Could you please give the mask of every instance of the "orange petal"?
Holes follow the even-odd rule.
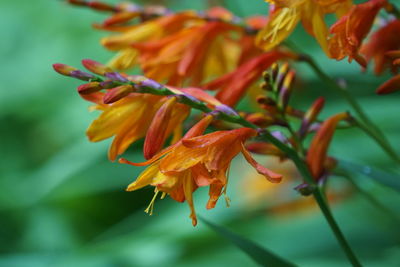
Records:
[[[192,220],[193,227],[197,225],[197,219],[194,207],[193,198],[193,192],[194,192],[196,188],[193,180],[189,171],[185,172],[183,183],[183,189],[186,201],[188,204],[190,208],[191,212],[190,217]]]
[[[269,181],[273,183],[277,183],[281,182],[282,178],[282,175],[276,173],[268,169],[260,164],[253,158],[249,152],[242,143],[242,152],[246,160],[256,169],[258,173],[265,176]]]

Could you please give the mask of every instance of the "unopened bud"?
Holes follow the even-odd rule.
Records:
[[[105,104],[109,104],[117,101],[125,97],[134,91],[132,86],[130,85],[123,85],[114,88],[107,92],[104,96],[103,101]]]
[[[52,65],[55,71],[62,75],[69,76],[71,76],[71,72],[74,71],[78,70],[77,69],[68,65],[63,64],[59,63],[57,63]]]
[[[103,88],[99,82],[89,82],[91,83],[84,84],[79,86],[77,90],[78,90],[79,94],[84,94],[82,95],[89,94],[102,90]]]
[[[119,12],[104,21],[103,24],[105,26],[109,26],[117,24],[124,23],[138,16],[139,13],[137,12]]]
[[[112,6],[101,2],[96,1],[92,1],[87,3],[87,5],[93,9],[101,11],[116,11],[116,9]]]
[[[260,127],[264,128],[269,126],[273,124],[274,123],[274,119],[272,117],[262,113],[253,113],[246,116],[246,120]]]
[[[81,61],[83,62],[82,63],[85,68],[93,73],[103,76],[108,72],[113,72],[112,69],[100,63],[90,59],[85,59]]]
[[[293,81],[295,76],[295,72],[293,71],[291,71],[285,75],[282,86],[279,91],[278,101],[278,105],[280,106],[283,111],[285,111],[287,106],[288,105],[291,93],[291,85]]]

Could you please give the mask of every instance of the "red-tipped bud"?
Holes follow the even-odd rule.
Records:
[[[400,75],[396,75],[387,81],[378,88],[376,92],[378,94],[387,94],[395,92],[400,90]]]
[[[71,72],[78,70],[75,68],[64,64],[58,63],[52,65],[55,71],[62,75],[69,76],[71,76]]]
[[[143,152],[146,159],[150,159],[151,158],[162,149],[164,144],[167,137],[167,130],[171,117],[172,112],[177,100],[175,97],[171,97],[162,105],[155,115],[149,128],[146,135]]]
[[[82,6],[87,6],[87,2],[84,0],[68,0],[68,3],[73,5]]]
[[[246,120],[258,126],[259,127],[264,128],[273,124],[275,121],[272,117],[262,113],[253,113],[246,116]]]
[[[303,138],[307,133],[311,124],[317,119],[317,117],[323,108],[325,102],[324,98],[321,97],[317,99],[307,111],[304,116],[299,132],[300,137]]]
[[[119,12],[104,21],[103,24],[105,26],[110,26],[112,25],[124,23],[138,16],[139,13],[137,12]]]
[[[79,93],[85,95],[85,94],[89,94],[102,90],[103,88],[99,82],[89,82],[91,83],[84,84],[79,86],[77,89]]]
[[[104,96],[103,100],[104,104],[108,104],[113,103],[125,97],[134,91],[134,88],[130,85],[123,85],[114,88],[108,91]]]
[[[310,147],[308,151],[306,160],[312,174],[317,181],[323,173],[326,159],[327,159],[327,151],[330,143],[333,137],[337,124],[341,121],[349,118],[349,113],[340,113],[329,118],[323,123],[317,132],[312,141]]]
[[[112,6],[101,2],[96,1],[92,1],[87,3],[87,5],[93,9],[101,11],[116,11],[115,7]]]
[[[103,76],[108,72],[110,72],[114,71],[110,68],[100,63],[90,59],[86,59],[82,60],[82,63],[85,68],[93,73]]]

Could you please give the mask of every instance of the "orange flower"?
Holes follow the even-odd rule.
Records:
[[[347,119],[350,116],[346,113],[340,113],[329,118],[322,124],[320,128],[317,132],[312,140],[310,147],[308,151],[306,160],[312,174],[315,179],[318,179],[323,173],[325,169],[325,165],[328,161],[327,160],[327,151],[330,143],[333,137],[334,132],[339,121]]]
[[[391,51],[400,49],[400,34],[399,36],[400,28],[400,20],[393,20],[378,30],[373,34],[368,42],[360,50],[363,55],[365,55],[367,61],[374,60],[375,64],[375,68],[374,70],[376,74],[381,74],[385,68],[389,66],[394,72],[395,68],[392,64],[392,59],[385,54]]]
[[[256,136],[257,132],[249,128],[243,128],[227,131],[219,131],[200,136],[196,136],[202,133],[213,118],[209,115],[191,129],[180,142],[166,149],[147,162],[138,164],[129,162],[123,159],[119,161],[122,163],[128,163],[136,166],[151,165],[132,184],[128,186],[128,191],[136,190],[147,185],[156,186],[155,193],[162,192],[168,194],[177,201],[182,202],[186,200],[191,210],[192,223],[196,226],[197,220],[194,207],[192,194],[199,186],[210,186],[209,192],[210,198],[207,204],[207,208],[210,209],[214,207],[221,194],[225,192],[228,181],[226,174],[233,158],[241,151],[246,159],[259,173],[263,175],[272,182],[280,182],[282,177],[257,163],[246,149],[243,144],[247,139]],[[151,213],[152,208],[154,201],[154,197],[148,209],[146,211]]]
[[[137,49],[132,47],[132,45],[142,43],[158,40],[176,33],[183,29],[187,22],[199,20],[195,17],[193,12],[183,12],[177,14],[164,16],[137,25],[120,27],[117,30],[122,33],[107,37],[102,39],[101,42],[107,49],[119,52],[110,63],[111,67],[122,70],[131,68],[138,64],[138,57],[139,55]],[[108,29],[108,27],[101,27],[104,29]]]
[[[366,61],[359,53],[359,49],[361,46],[363,40],[367,35],[371,29],[371,28],[376,16],[381,8],[387,3],[386,0],[370,0],[370,1],[357,5],[353,6],[348,13],[344,16],[331,27],[330,31],[333,35],[329,42],[329,50],[331,57],[340,60],[346,57],[349,57],[349,62],[355,59],[361,66],[366,67]]]
[[[233,30],[238,30],[238,28],[222,22],[210,22],[205,23],[185,29],[174,34],[153,42],[133,44],[132,46],[139,51],[141,67],[147,77],[162,82],[176,86],[182,86],[183,82],[188,81],[190,85],[199,85],[202,81],[233,69],[237,60],[239,48],[227,35]]]
[[[328,30],[325,21],[326,14],[331,13],[335,13],[339,17],[351,7],[351,0],[333,0],[329,1],[317,0],[265,0],[273,5],[268,23],[259,33],[257,37],[257,45],[268,51],[278,45],[288,37],[292,33],[299,22],[301,21],[308,33],[315,37],[325,52],[329,55],[327,38],[328,36]]]
[[[232,106],[236,105],[238,101],[242,98],[249,86],[259,79],[262,73],[275,62],[280,59],[287,57],[293,57],[293,55],[283,52],[277,51],[273,51],[268,53],[265,53],[248,61],[240,66],[234,71],[227,74],[205,85],[205,88],[214,90],[219,89],[221,90],[216,94],[216,98],[226,105]]]
[[[102,114],[90,125],[87,131],[87,135],[92,142],[97,142],[114,136],[108,155],[110,160],[115,160],[117,156],[121,154],[134,142],[145,136],[157,111],[165,100],[164,97],[146,94],[140,94],[133,93],[116,102],[111,104],[99,104],[94,108],[101,110]],[[172,116],[167,120],[163,121],[165,131],[164,136],[170,136],[173,131],[175,135],[179,135],[179,132],[174,132],[188,115],[189,111],[188,107],[182,104],[177,104],[171,111]],[[161,147],[165,139],[163,137]],[[160,145],[158,142],[156,151]]]

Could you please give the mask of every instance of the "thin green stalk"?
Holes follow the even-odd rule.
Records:
[[[357,126],[368,134],[372,139],[376,141],[379,146],[395,161],[400,164],[400,158],[397,154],[393,149],[388,141],[384,135],[381,131],[371,120],[367,115],[362,108],[349,92],[344,88],[340,87],[334,80],[322,71],[322,70],[311,57],[306,55],[302,57],[303,61],[308,63],[309,65],[321,79],[333,89],[339,93],[351,106],[359,118],[363,122],[361,122],[354,118]]]
[[[293,161],[306,182],[311,185],[315,185],[315,189],[313,193],[314,198],[322,212],[329,225],[341,247],[345,253],[347,257],[353,266],[361,266],[361,265],[351,248],[336,221],[328,205],[320,188],[317,186],[315,181],[312,177],[307,166],[300,158],[297,153],[283,144],[268,133],[265,134],[265,138],[272,143],[285,152]]]

